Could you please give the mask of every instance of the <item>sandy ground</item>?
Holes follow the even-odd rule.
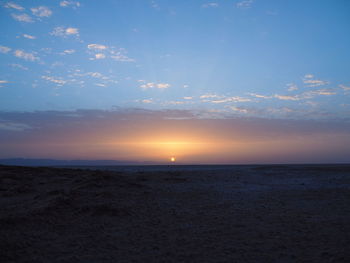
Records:
[[[199,169],[177,169],[121,171],[99,171],[76,169],[34,168],[0,166],[0,262],[7,262],[350,262],[350,166],[242,166],[214,169],[210,167]]]

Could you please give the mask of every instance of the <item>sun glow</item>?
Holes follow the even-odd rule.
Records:
[[[176,158],[175,157],[171,157],[170,160],[171,162],[175,162],[176,160]]]

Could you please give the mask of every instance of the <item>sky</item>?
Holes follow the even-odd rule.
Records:
[[[284,0],[217,0],[210,1],[192,0],[149,0],[59,1],[27,0],[23,1],[0,1],[0,158],[24,157],[29,158],[84,159],[116,159],[120,160],[166,162],[173,156],[180,163],[301,163],[350,162],[350,2],[346,0]]]

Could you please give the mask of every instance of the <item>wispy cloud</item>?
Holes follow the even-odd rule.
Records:
[[[100,44],[88,44],[87,47],[89,51],[89,55],[90,54],[94,56],[89,60],[94,60],[108,58],[108,57],[113,59],[114,60],[122,62],[134,62],[135,60],[127,56],[127,51],[123,48],[116,49],[115,47],[108,46]]]
[[[316,79],[315,80],[314,75],[310,74],[306,74],[303,79],[303,83],[307,86],[305,87],[316,87],[326,85],[330,83],[327,81]]]
[[[9,52],[10,50],[11,52],[11,48],[4,46],[0,46],[0,53],[4,53],[5,54]]]
[[[37,38],[36,37],[28,34],[23,34],[22,36],[25,38],[33,40]]]
[[[81,3],[80,5],[80,2],[76,1],[61,1],[60,4],[61,7],[70,7],[75,8],[80,7]]]
[[[209,102],[217,104],[220,103],[237,102],[249,102],[252,100],[248,98],[245,98],[237,96],[232,96],[234,97],[223,97],[222,99],[212,100]]]
[[[4,84],[9,82],[6,80],[0,80],[0,84]]]
[[[342,84],[340,84],[339,87],[343,89],[345,91],[350,91],[350,86],[346,86]]]
[[[31,8],[32,13],[34,16],[41,17],[50,17],[52,14],[52,12],[48,7],[44,6],[38,6],[40,7]]]
[[[97,50],[106,50],[108,47],[104,45],[98,44],[89,44],[87,45],[88,49]]]
[[[298,90],[298,88],[296,84],[292,83],[288,83],[287,86],[288,87],[287,90],[290,91],[294,91]]]
[[[249,93],[249,95],[250,95],[257,98],[267,99],[271,99],[273,97],[271,96],[264,95],[253,93]]]
[[[98,53],[96,54],[95,55],[95,59],[105,59],[106,57],[106,55],[102,53]]]
[[[28,68],[20,64],[12,63],[14,64],[10,64],[10,66],[16,69],[27,70],[28,70]]]
[[[79,30],[78,28],[68,27],[67,28],[63,27],[55,27],[53,31],[50,34],[54,36],[60,37],[75,36],[79,36]]]
[[[35,53],[27,53],[22,50],[15,50],[14,55],[19,58],[30,61],[34,61],[39,60],[39,57],[36,56]]]
[[[219,6],[219,4],[215,2],[212,2],[208,3],[204,4],[203,3],[202,8],[211,8],[209,7],[215,8]]]
[[[244,1],[240,1],[236,3],[236,7],[238,8],[245,9],[251,8],[252,5],[254,1],[252,0],[242,0]]]
[[[4,121],[0,122],[0,130],[2,130],[14,132],[18,131],[18,132],[30,129],[32,129],[32,127],[28,125],[23,123],[9,122],[2,122]]]
[[[147,82],[149,83],[145,83],[141,85],[140,84],[140,88],[145,90],[150,89],[166,89],[170,87],[171,85],[167,83],[161,83]]]
[[[62,85],[66,84],[67,81],[66,81],[61,78],[54,77],[50,76],[41,76],[42,79],[52,82],[58,85],[59,86],[64,86]]]
[[[59,54],[63,55],[67,55],[72,54],[76,52],[74,49],[66,49],[68,50],[65,50]]]
[[[10,8],[15,9],[19,11],[21,11],[25,10],[25,8],[13,2],[8,2],[3,6],[6,8]]]
[[[35,21],[29,16],[30,15],[25,14],[11,14],[12,17],[16,20],[22,22],[31,23]]]
[[[296,101],[301,99],[300,96],[296,95],[281,95],[275,94],[274,97],[275,98],[282,100],[289,100]]]

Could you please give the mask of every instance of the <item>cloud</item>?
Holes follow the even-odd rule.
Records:
[[[254,93],[249,93],[249,95],[250,95],[257,98],[270,99],[272,98],[272,96],[268,96]]]
[[[4,7],[6,8],[10,8],[15,9],[19,11],[21,11],[25,10],[25,8],[17,4],[12,2],[9,2],[5,4]]]
[[[34,61],[39,60],[39,57],[35,56],[35,54],[33,53],[27,53],[22,50],[15,50],[14,55],[19,58],[30,61]]]
[[[67,81],[64,80],[60,78],[57,78],[49,76],[41,76],[41,78],[54,83],[57,84],[59,85],[57,86],[64,86],[62,85],[66,84]]]
[[[303,98],[312,98],[312,97],[321,95],[326,96],[336,95],[336,92],[330,89],[318,89],[320,90],[316,90],[305,92],[302,94]]]
[[[215,94],[205,94],[200,96],[201,99],[214,98],[221,98],[223,97]]]
[[[303,79],[303,83],[307,86],[305,87],[316,87],[325,85],[330,84],[328,83],[330,82],[316,79],[314,79],[314,75],[310,74],[306,74]]]
[[[63,55],[72,54],[76,52],[74,49],[66,49],[68,50],[64,50],[61,54]]]
[[[50,17],[52,14],[52,12],[48,7],[44,6],[38,6],[40,7],[32,8],[31,9],[31,10],[33,14],[34,15],[38,17]]]
[[[29,39],[33,40],[37,38],[36,37],[31,35],[25,34],[23,34],[23,37]]]
[[[98,44],[89,44],[87,45],[88,49],[97,50],[106,50],[108,47],[104,45]]]
[[[183,97],[183,99],[188,100],[192,100],[194,98],[190,96],[185,96],[187,97]]]
[[[14,64],[10,64],[11,67],[12,65],[12,67],[17,69],[28,70],[28,68],[23,66],[24,65],[18,64],[12,63]]]
[[[80,2],[76,1],[61,1],[60,4],[61,7],[71,7],[75,8],[80,7],[81,3],[80,5]]]
[[[237,8],[246,9],[251,8],[252,5],[254,1],[252,0],[244,0],[242,1],[241,1],[237,3],[236,2],[236,6]]]
[[[11,48],[4,46],[0,46],[0,53],[4,53],[5,54],[9,52],[10,50],[11,52]]]
[[[111,58],[117,61],[124,62],[134,62],[135,60],[131,58],[130,58],[124,54],[121,53],[121,52],[118,52],[114,53],[114,55],[111,55]]]
[[[78,28],[68,27],[67,28],[61,27],[55,27],[53,31],[50,34],[54,36],[61,37],[65,37],[73,35],[78,36],[79,36],[79,30]]]
[[[251,100],[252,99],[236,96],[228,97],[223,95],[211,94],[205,94],[200,96],[200,99],[202,99],[202,102],[209,102],[217,104],[221,103],[234,102],[250,102]]]
[[[1,122],[0,120],[0,130],[8,131],[13,132],[19,132],[27,130],[32,129],[32,127],[26,124],[13,122]]]
[[[147,104],[149,104],[153,103],[153,100],[152,99],[144,99],[140,102]]]
[[[21,15],[15,14],[11,14],[14,19],[21,22],[31,23],[34,22],[32,18],[29,15],[25,14],[19,14]]]
[[[345,91],[350,91],[350,86],[346,86],[341,84],[338,86],[341,88]]]
[[[296,101],[302,99],[297,95],[281,95],[275,94],[274,97],[275,98],[282,100],[289,100]]]
[[[219,4],[215,2],[210,2],[212,3],[207,3],[202,5],[203,8],[211,8],[209,7],[215,8],[219,6]]]
[[[152,88],[161,89],[166,89],[170,87],[171,85],[167,83],[156,83],[151,82],[147,83],[140,85],[140,88],[145,90],[148,89],[154,89]]]
[[[131,58],[126,55],[127,51],[123,48],[116,49],[115,47],[109,47],[105,45],[97,44],[88,44],[87,47],[89,51],[87,52],[95,57],[91,58],[90,59],[90,60],[103,59],[109,57],[113,59],[114,60],[122,62],[134,62],[135,60]],[[99,53],[94,53],[94,52],[98,52]],[[103,53],[100,52],[105,52]]]
[[[293,83],[288,83],[290,84],[287,84],[288,89],[286,90],[290,91],[294,91],[298,90],[298,89],[297,85]]]
[[[96,55],[95,53],[95,59],[105,59],[106,58],[105,54],[101,53],[97,53]]]
[[[245,98],[237,96],[232,96],[234,97],[224,97],[221,99],[209,101],[212,103],[216,103],[216,104],[220,103],[235,102],[249,102],[252,100],[248,98]]]

